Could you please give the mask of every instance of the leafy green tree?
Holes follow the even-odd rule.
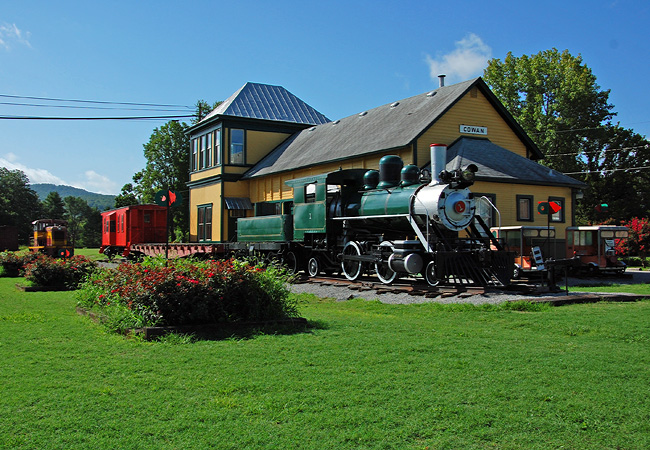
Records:
[[[206,116],[214,109],[218,107],[223,101],[216,101],[211,105],[206,101],[201,99],[196,102],[195,107],[195,113],[192,119],[192,124],[195,124],[199,122]]]
[[[68,232],[69,238],[73,247],[76,247],[82,243],[82,228],[90,212],[90,208],[85,200],[79,197],[69,196],[64,198],[65,207],[66,207],[65,219],[68,223]]]
[[[51,191],[47,196],[43,203],[43,212],[44,218],[55,219],[63,219],[65,214],[65,204],[62,199],[60,195],[57,191]]]
[[[650,187],[645,171],[639,172],[636,168],[648,165],[648,141],[632,131],[610,123],[615,114],[609,101],[610,90],[604,90],[597,84],[595,76],[579,55],[575,57],[566,50],[561,52],[554,48],[534,54],[515,57],[510,51],[503,61],[496,59],[490,60],[483,77],[492,90],[545,155],[542,164],[570,175],[588,184],[584,197],[577,206],[577,223],[601,223],[608,219],[618,222],[648,215],[650,205],[644,195]],[[599,213],[593,208],[600,203],[610,204],[608,214]]]
[[[612,106],[609,102],[609,90],[602,90],[596,82],[596,78],[589,67],[584,64],[581,56],[572,56],[567,50],[560,52],[554,48],[531,56],[525,55],[516,58],[510,51],[504,60],[494,59],[489,61],[483,77],[486,82],[508,110],[517,120],[548,158],[544,164],[562,172],[577,172],[584,168],[581,157],[585,147],[585,141],[589,141],[593,136],[593,132],[613,118]],[[556,154],[563,154],[562,158],[550,158]]]
[[[132,183],[127,183],[122,187],[121,192],[115,199],[115,203],[114,207],[119,208],[127,206],[139,204],[135,189]]]
[[[32,234],[32,221],[41,218],[42,211],[41,204],[37,194],[29,187],[29,179],[21,170],[10,170],[4,167],[0,167],[0,224],[16,226],[18,230],[19,243],[24,244],[29,244],[29,239]]]
[[[145,168],[134,175],[134,193],[145,203],[153,203],[157,191],[167,189],[179,192],[183,197],[187,198],[187,191],[186,184],[189,180],[188,164],[190,151],[190,144],[189,139],[186,135],[187,124],[171,121],[154,130],[148,143],[144,145],[144,154],[147,161]],[[182,233],[186,233],[189,228],[189,209],[186,204],[173,210],[173,223],[171,229],[176,230],[174,240],[180,240],[185,236],[180,236],[178,230],[186,230]]]
[[[87,214],[81,228],[81,234],[82,246],[90,248],[97,248],[101,246],[102,230],[102,218],[101,213],[97,208],[89,207]]]

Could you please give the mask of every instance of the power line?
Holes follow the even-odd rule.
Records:
[[[592,154],[605,152],[616,151],[632,150],[639,149],[649,149],[650,145],[646,144],[646,145],[635,146],[631,147],[626,147],[610,149],[596,150],[597,151],[586,152],[578,151],[580,152],[565,153],[551,154],[545,155],[545,157],[552,156],[567,156],[585,154]]]
[[[142,103],[130,102],[119,102],[107,101],[91,100],[69,99],[52,98],[31,96],[23,96],[4,94],[0,94],[0,98],[10,98],[23,99],[38,100],[62,102],[85,103],[106,104],[119,105],[140,106],[163,107],[176,107],[189,109],[193,109],[193,106],[169,104]]]
[[[586,174],[597,173],[599,174],[606,173],[622,171],[638,171],[644,169],[650,169],[650,166],[641,166],[639,167],[625,168],[611,169],[593,170],[577,172],[562,172],[563,174],[568,175]]]
[[[25,103],[9,102],[0,102],[0,105],[19,106],[35,107],[56,108],[78,109],[101,110],[113,110],[136,111],[148,111],[177,112],[186,112],[186,110],[176,109],[145,108],[110,107],[111,106],[85,106],[63,105],[34,104]]]
[[[99,120],[152,120],[175,119],[191,118],[195,115],[181,115],[159,116],[138,116],[94,117],[56,117],[34,116],[4,116],[0,115],[0,120],[54,120],[75,121],[90,120],[88,121]]]

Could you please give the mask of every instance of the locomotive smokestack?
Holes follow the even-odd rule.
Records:
[[[445,82],[444,82],[446,75],[444,74],[440,74],[439,76],[438,74],[439,82],[439,87],[443,87],[445,86]]]
[[[439,177],[440,172],[446,168],[447,146],[444,144],[430,144],[431,162],[431,181],[430,185],[440,184],[441,182],[440,175]]]

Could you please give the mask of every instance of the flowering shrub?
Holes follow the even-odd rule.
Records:
[[[0,255],[0,265],[3,269],[2,276],[9,277],[17,277],[21,275],[26,265],[33,261],[38,255],[38,253],[30,252],[25,253],[11,252],[2,252]]]
[[[76,256],[66,259],[55,259],[45,255],[39,255],[36,259],[25,267],[25,278],[36,286],[47,287],[59,286],[71,289],[76,289],[89,275],[95,271],[97,267],[97,263],[83,256]]]
[[[130,310],[133,326],[203,324],[207,323],[268,320],[296,316],[296,304],[290,301],[286,284],[287,276],[284,270],[271,266],[262,266],[239,260],[215,261],[169,260],[166,265],[164,260],[152,258],[137,264],[123,264],[114,269],[107,269],[95,274],[83,285],[78,297],[80,305],[90,308],[98,308],[110,313],[109,309]]]
[[[616,247],[617,254],[624,256],[644,256],[650,252],[650,221],[646,218],[641,219],[637,218],[634,218],[630,221],[622,225],[629,227],[629,233],[628,238],[618,241]]]

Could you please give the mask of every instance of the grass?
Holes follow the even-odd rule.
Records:
[[[597,285],[581,286],[571,287],[569,291],[584,292],[600,292],[615,293],[620,292],[627,293],[631,293],[650,296],[650,284],[610,284],[604,283]]]
[[[0,447],[16,449],[122,448],[137,449],[484,449],[488,448],[511,449],[650,449],[649,369],[650,365],[650,302],[581,304],[554,308],[520,304],[514,309],[460,305],[388,305],[360,300],[341,302],[301,295],[301,314],[313,323],[310,332],[290,334],[255,334],[250,337],[209,341],[173,336],[152,344],[113,335],[76,313],[73,293],[25,293],[14,290],[15,279],[0,279],[0,380],[3,394],[0,398]]]

